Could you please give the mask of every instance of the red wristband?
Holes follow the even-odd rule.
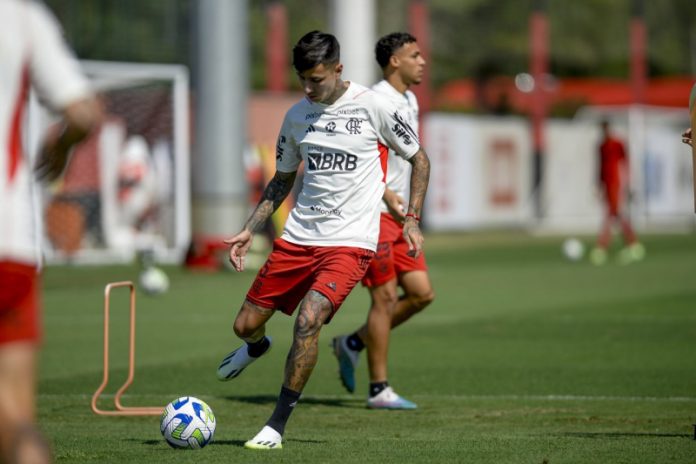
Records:
[[[406,217],[411,217],[415,219],[416,221],[420,222],[421,218],[415,214],[411,213],[409,213],[404,216]]]

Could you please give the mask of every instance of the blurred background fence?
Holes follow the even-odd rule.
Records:
[[[185,93],[171,94],[176,76],[156,85],[152,95],[136,99],[135,110],[119,117],[148,120],[151,127],[164,125],[175,132],[158,138],[127,123],[124,138],[141,135],[158,181],[158,205],[165,204],[152,242],[160,244],[159,260],[178,261],[187,253],[206,257],[216,251],[222,230],[241,225],[242,214],[218,228],[196,218],[196,196],[211,193],[189,185],[202,166],[231,156],[236,164],[225,164],[223,171],[244,170],[242,203],[253,205],[273,169],[275,138],[285,110],[301,96],[290,60],[290,48],[301,35],[312,29],[367,31],[366,37],[339,37],[347,55],[360,45],[363,75],[379,78],[371,44],[383,34],[406,29],[415,34],[429,64],[425,80],[415,90],[421,103],[423,142],[434,163],[425,213],[426,225],[431,231],[512,228],[542,233],[588,233],[596,229],[602,216],[596,188],[599,121],[608,118],[628,146],[631,159],[631,213],[639,231],[693,231],[696,225],[693,214],[690,159],[678,135],[688,126],[687,103],[689,90],[696,77],[696,11],[691,0],[393,0],[326,0],[236,1],[232,13],[222,0],[45,0],[64,25],[66,37],[82,60],[174,64],[187,88]],[[243,147],[200,145],[204,109],[198,106],[211,64],[202,64],[211,40],[221,37],[205,15],[210,6],[233,16],[231,35],[220,46],[224,62],[241,63],[245,78],[219,84],[239,89],[233,110],[243,116],[229,128]],[[59,210],[58,218],[82,217],[81,233],[66,239],[46,234],[52,259],[84,260],[86,248],[115,248],[122,259],[130,259],[141,244],[116,240],[111,246],[100,236],[84,232],[95,219],[86,211]],[[240,200],[238,191],[218,191],[222,210]],[[375,14],[359,16],[370,24],[357,25],[350,9],[368,9]],[[269,235],[281,228],[287,206],[277,214]],[[134,66],[130,87],[137,86],[138,66]],[[177,115],[181,123],[161,122]],[[173,105],[171,99],[184,97],[186,102]],[[192,72],[189,94],[187,69]]]

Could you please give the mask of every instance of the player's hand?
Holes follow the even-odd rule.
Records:
[[[386,188],[383,198],[388,210],[392,217],[400,223],[403,223],[405,218],[405,210],[407,205],[405,200],[401,196],[394,192]]]
[[[229,259],[235,270],[239,272],[243,271],[245,267],[245,257],[252,243],[253,235],[249,230],[245,229],[231,238],[223,241],[223,242],[230,247],[229,254]]]
[[[688,129],[682,133],[682,142],[687,145],[692,146],[693,145],[692,130],[691,128]]]
[[[415,217],[407,216],[404,221],[403,234],[409,248],[407,255],[416,258],[421,254],[424,242],[424,238],[419,226],[419,222]]]
[[[64,125],[57,125],[48,130],[44,139],[42,148],[39,154],[34,169],[37,180],[51,182],[57,179],[61,175],[67,164],[69,157],[70,149],[60,142],[62,135],[65,130]]]

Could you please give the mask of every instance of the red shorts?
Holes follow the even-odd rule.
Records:
[[[40,340],[39,317],[39,278],[36,267],[12,261],[0,261],[0,344],[26,340],[36,342]]]
[[[362,281],[363,285],[372,288],[382,285],[402,274],[418,270],[426,271],[427,267],[424,254],[422,252],[417,259],[407,255],[409,249],[406,241],[403,236],[403,226],[388,213],[382,213],[380,219],[380,234],[376,253]]]
[[[288,242],[282,239],[276,239],[273,244],[273,249],[266,262],[259,272],[246,297],[250,302],[261,307],[279,310],[290,316],[304,297],[312,289],[322,294],[332,303],[333,309],[331,315],[325,323],[328,323],[351,291],[363,276],[375,252],[355,247],[325,247],[300,245]]]

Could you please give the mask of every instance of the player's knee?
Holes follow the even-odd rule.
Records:
[[[318,335],[323,325],[323,320],[316,314],[310,311],[303,311],[301,310],[296,321],[295,330],[295,336],[304,338]]]
[[[381,287],[376,289],[372,292],[373,302],[373,309],[378,310],[391,311],[398,302],[398,296],[396,290],[393,288]]]
[[[422,310],[433,302],[435,298],[435,294],[433,288],[426,289],[427,290],[410,295],[409,296],[413,306],[418,311]]]
[[[243,339],[251,337],[254,334],[255,330],[254,328],[250,327],[245,319],[237,318],[234,323],[233,329],[235,333],[238,337]]]
[[[256,332],[257,332],[258,328],[251,318],[247,316],[245,312],[241,311],[235,320],[233,327],[235,334],[239,337],[243,339],[247,339],[253,337]]]
[[[313,302],[303,301],[300,306],[295,325],[295,337],[312,337],[318,335],[325,321],[331,313],[331,309],[329,304],[323,305]]]

